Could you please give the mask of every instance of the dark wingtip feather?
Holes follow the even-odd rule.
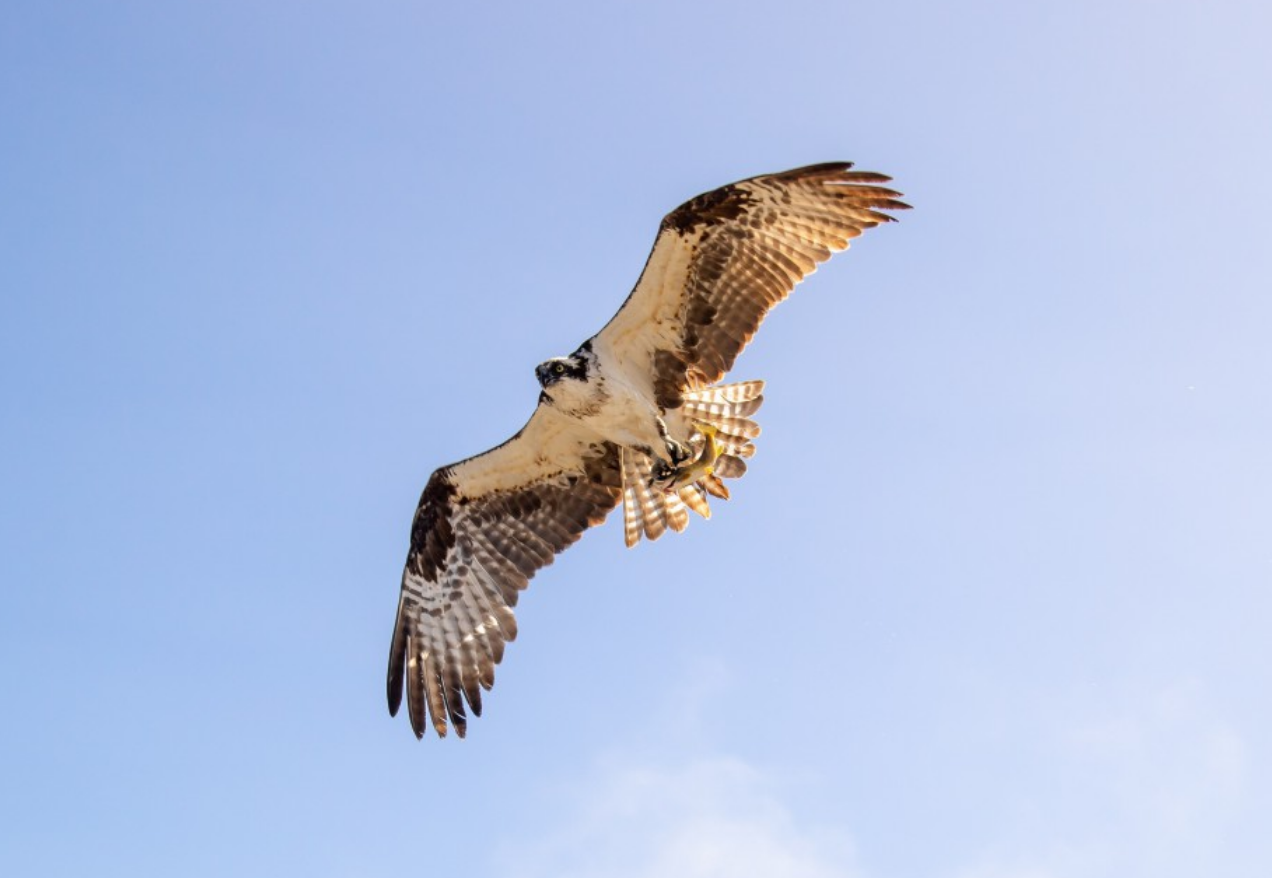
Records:
[[[402,670],[398,669],[396,672],[391,668],[388,681],[387,690],[388,709],[391,717],[396,717],[400,708],[402,697],[403,681],[400,675]]]
[[[461,683],[466,698],[474,716],[481,717],[482,702],[481,699],[481,689],[479,682],[475,673],[461,675]]]
[[[878,172],[870,171],[854,171],[843,175],[843,182],[850,183],[857,183],[880,184],[890,182],[893,178],[889,175]]]
[[[773,175],[779,178],[795,178],[845,172],[851,169],[855,164],[850,161],[832,161],[803,166]]]
[[[417,654],[414,639],[406,636],[405,651],[410,657],[406,667],[410,674],[406,676],[406,690],[407,712],[412,730],[418,739],[423,739],[426,725],[425,701],[423,672],[425,663],[422,657]]]
[[[464,707],[464,698],[457,672],[449,668],[443,674],[443,681],[442,692],[447,715],[459,738],[463,739],[466,735],[467,716]]]
[[[881,212],[885,210],[891,211],[896,210],[908,210],[912,209],[911,205],[900,201],[894,198],[890,198],[872,205],[868,212],[875,219],[875,224],[895,222],[899,221],[900,218]]]
[[[390,716],[396,716],[402,701],[405,678],[406,653],[407,649],[406,625],[402,609],[403,600],[400,600],[390,651],[387,679],[387,699]]]

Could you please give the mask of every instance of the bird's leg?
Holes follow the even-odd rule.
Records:
[[[676,492],[683,488],[697,483],[701,480],[714,475],[714,468],[723,448],[716,440],[717,430],[713,425],[701,425],[698,435],[702,438],[702,449],[694,459],[674,469],[659,485],[666,492]]]
[[[665,454],[656,454],[650,449],[647,454],[652,458],[651,477],[651,486],[673,482],[685,462],[691,458],[692,450],[671,437],[665,422],[661,417],[655,417],[656,430],[665,448]]]
[[[674,482],[678,470],[660,458],[654,457],[649,483],[650,487],[654,487]]]
[[[659,434],[665,444],[668,456],[668,461],[673,469],[678,468],[692,457],[693,452],[690,448],[672,438],[662,418],[657,418],[656,422]]]
[[[659,421],[664,441],[667,445],[671,463],[656,457],[651,474],[651,486],[668,491],[675,491],[713,473],[715,464],[721,449],[715,438],[716,428],[704,425],[695,432],[688,445],[677,442],[666,434],[665,426]]]

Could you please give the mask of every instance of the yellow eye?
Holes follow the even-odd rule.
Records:
[[[553,367],[553,373],[557,375],[565,374],[565,366],[561,363],[556,363]]]

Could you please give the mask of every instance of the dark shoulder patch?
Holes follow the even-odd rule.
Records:
[[[682,389],[685,385],[688,364],[683,356],[667,349],[659,349],[654,352],[653,360],[655,400],[664,411],[679,408],[683,403]]]
[[[456,540],[451,524],[452,503],[456,490],[445,468],[433,473],[422,493],[412,525],[410,551],[407,561],[407,570],[432,582],[437,581],[437,573],[444,565],[447,554]]]
[[[623,485],[622,478],[619,447],[611,443],[607,442],[596,448],[596,452],[584,459],[584,469],[588,482],[604,488],[613,493],[613,498],[616,503]]]
[[[735,220],[744,215],[756,199],[748,190],[733,184],[700,195],[686,202],[666,216],[664,226],[673,229],[683,236],[694,233],[703,228]]]

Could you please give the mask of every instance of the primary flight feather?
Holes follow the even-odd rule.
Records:
[[[517,636],[513,607],[535,573],[623,502],[626,545],[686,528],[689,509],[709,517],[708,496],[729,497],[722,479],[743,474],[759,429],[751,417],[762,403],[762,381],[719,384],[772,307],[784,299],[803,278],[866,229],[893,219],[885,211],[907,208],[882,174],[853,171],[851,163],[826,163],[744,180],[695,197],[666,216],[636,287],[610,322],[569,356],[550,360],[535,368],[542,391],[530,421],[508,441],[480,455],[437,469],[428,481],[415,514],[390,653],[387,690],[390,714],[396,715],[405,690],[411,729],[421,738],[429,721],[441,737],[451,723],[461,737],[466,733],[467,709],[480,716],[482,689],[490,690],[505,644]]]

